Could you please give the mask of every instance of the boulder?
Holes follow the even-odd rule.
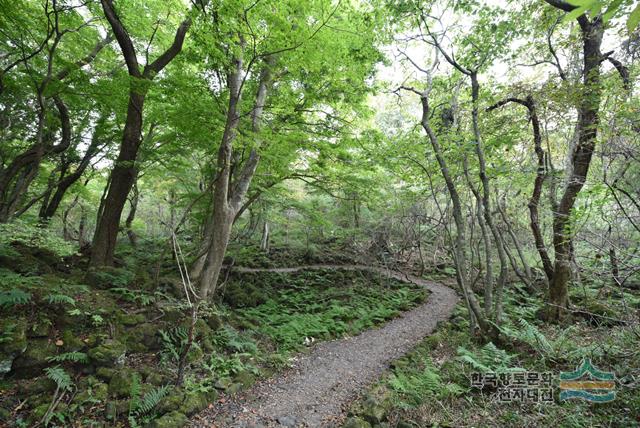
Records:
[[[27,340],[26,336],[27,324],[25,319],[19,318],[7,318],[5,319],[0,319],[0,330],[7,339],[0,344],[0,378],[10,371],[12,367],[15,358],[27,349]]]
[[[153,421],[148,425],[148,428],[180,428],[186,425],[189,421],[187,417],[183,414],[177,411],[172,411]]]
[[[346,420],[344,426],[343,424],[343,428],[372,428],[371,424],[370,424],[366,421],[358,417],[351,417]]]
[[[108,391],[109,395],[114,397],[121,398],[125,398],[130,396],[133,380],[136,375],[135,371],[127,368],[123,368],[123,369],[116,371],[113,375],[109,383]]]
[[[92,363],[100,367],[120,367],[124,364],[126,351],[125,345],[116,340],[108,340],[100,345],[88,351],[88,355]]]
[[[56,355],[57,351],[55,344],[48,339],[35,339],[28,342],[26,351],[15,358],[13,362],[12,368],[15,372],[19,372],[19,376],[23,377],[34,377],[40,374],[45,367],[49,365],[47,358]]]
[[[181,413],[190,416],[206,408],[209,403],[209,398],[206,393],[200,392],[191,392],[186,395],[184,401],[179,409]]]

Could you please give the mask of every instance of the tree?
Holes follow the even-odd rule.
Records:
[[[122,52],[130,78],[129,95],[126,118],[119,153],[109,179],[109,187],[103,209],[99,216],[93,240],[91,256],[91,266],[112,265],[122,212],[136,175],[136,160],[142,136],[145,98],[153,80],[181,51],[186,34],[191,25],[191,18],[185,19],[180,25],[170,46],[154,60],[141,68],[138,62],[137,51],[129,34],[117,13],[112,0],[101,0],[103,10]]]

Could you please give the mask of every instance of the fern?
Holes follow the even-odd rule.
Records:
[[[168,394],[170,390],[170,385],[164,385],[156,388],[147,393],[136,405],[132,412],[135,417],[139,417],[146,414],[150,413]]]
[[[0,307],[5,308],[23,304],[26,304],[30,302],[32,297],[31,293],[18,289],[14,288],[7,291],[0,292]]]
[[[80,352],[69,352],[46,358],[48,362],[73,362],[88,363],[88,358],[86,353]]]
[[[509,367],[515,355],[510,355],[505,351],[496,347],[493,343],[489,342],[477,352],[470,351],[463,347],[459,347],[457,351],[459,360],[469,364],[475,369],[484,372],[495,372],[500,373],[520,371],[524,369],[517,367]]]
[[[46,376],[54,382],[59,390],[63,390],[66,391],[70,390],[73,385],[71,378],[65,370],[59,366],[51,367],[45,369]]]
[[[129,394],[131,398],[129,404],[129,418],[131,419],[132,416],[134,416],[134,412],[138,405],[139,405],[141,393],[141,389],[142,387],[139,375],[134,372],[132,376],[130,389]],[[132,423],[131,426],[138,426]]]
[[[46,301],[50,304],[67,304],[73,306],[75,306],[76,302],[72,297],[62,294],[50,294],[45,297]]]

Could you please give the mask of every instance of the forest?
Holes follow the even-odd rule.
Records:
[[[0,427],[333,427],[356,428],[476,427],[640,427],[640,2],[623,0],[0,0]]]

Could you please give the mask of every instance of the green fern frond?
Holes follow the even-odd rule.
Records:
[[[87,363],[88,359],[87,354],[82,352],[67,352],[69,353],[64,353],[54,356],[46,358],[48,362],[74,362]]]
[[[70,305],[75,306],[76,302],[72,297],[62,294],[48,294],[45,298],[46,301],[50,304],[66,304]]]
[[[51,367],[45,369],[46,376],[53,381],[54,381],[57,387],[62,390],[70,390],[73,385],[71,378],[65,370],[59,366]]]
[[[31,293],[23,291],[24,290],[14,288],[7,291],[0,292],[0,307],[10,307],[18,305],[25,304],[30,302],[32,297]]]
[[[147,393],[137,404],[135,409],[133,410],[133,414],[137,417],[147,414],[153,410],[168,394],[171,388],[168,384],[157,388],[156,388]]]

